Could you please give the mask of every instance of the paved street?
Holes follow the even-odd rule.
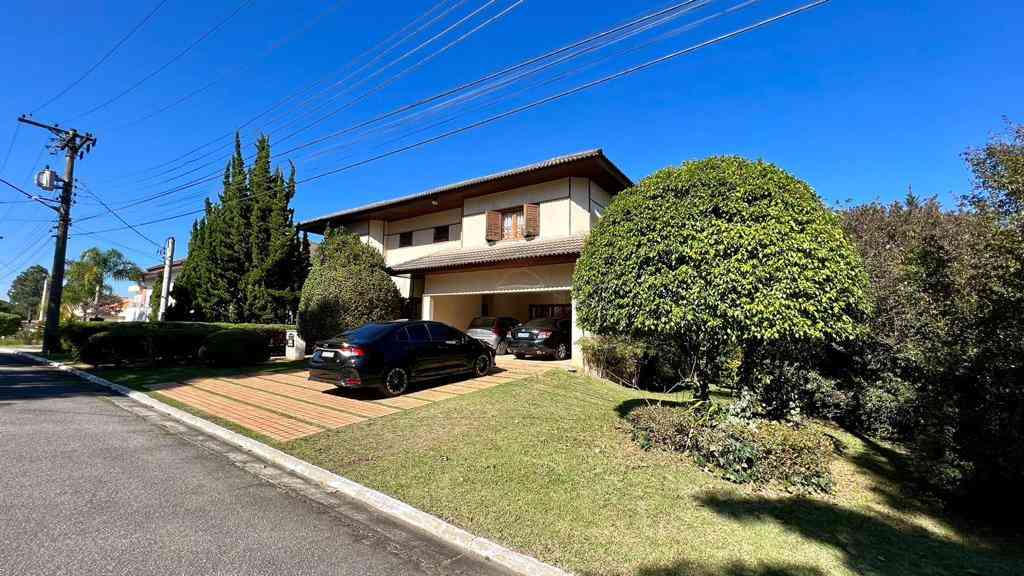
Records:
[[[491,565],[466,557],[443,543],[393,522],[349,500],[334,496],[123,398],[61,372],[0,352],[0,575],[59,574],[245,574],[474,575],[505,574]]]

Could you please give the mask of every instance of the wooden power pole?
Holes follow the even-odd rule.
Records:
[[[20,116],[17,121],[50,131],[56,138],[51,148],[52,152],[65,151],[66,161],[59,206],[57,207],[58,219],[57,233],[49,285],[49,296],[47,300],[42,350],[44,354],[60,351],[60,341],[59,326],[68,233],[71,221],[70,214],[73,198],[75,160],[80,158],[96,144],[96,138],[90,133],[82,134],[73,129],[66,130],[58,126],[38,122],[26,116]],[[36,182],[41,185],[52,187],[52,182]]]

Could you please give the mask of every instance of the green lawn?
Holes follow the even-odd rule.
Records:
[[[281,445],[295,455],[401,499],[467,529],[580,574],[814,575],[827,574],[921,575],[964,574],[995,575],[1024,573],[1024,544],[971,537],[906,494],[899,452],[833,429],[831,433],[845,447],[834,468],[839,487],[834,498],[810,498],[761,494],[722,481],[694,467],[683,456],[639,450],[631,443],[622,415],[642,401],[637,393],[603,381],[556,371]]]

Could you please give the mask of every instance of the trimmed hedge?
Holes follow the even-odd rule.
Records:
[[[793,492],[831,492],[834,483],[830,470],[834,449],[829,437],[809,426],[795,427],[782,423],[763,420],[741,420],[728,417],[726,410],[712,403],[704,402],[691,407],[680,407],[657,404],[645,406],[631,412],[628,418],[633,427],[634,438],[643,448],[658,448],[689,454],[699,465],[719,471],[723,478],[737,483],[778,484]]]
[[[129,322],[119,323],[97,322],[70,322],[61,325],[61,336],[64,347],[80,360],[93,365],[108,364],[172,362],[197,359],[200,349],[211,334],[227,330],[244,331],[260,336],[268,350],[281,352],[284,348],[286,331],[294,329],[292,325],[211,323],[193,322]]]
[[[260,333],[249,330],[227,329],[208,335],[199,350],[198,355],[201,361],[212,366],[240,366],[260,363],[269,360],[270,354],[267,339]]]
[[[19,315],[5,312],[0,312],[0,336],[9,336],[17,333],[23,320]]]

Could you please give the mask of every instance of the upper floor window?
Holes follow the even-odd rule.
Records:
[[[523,205],[498,211],[486,211],[486,240],[489,242],[505,240],[519,240],[536,237],[540,234],[539,205],[528,203]]]
[[[433,229],[433,243],[446,242],[450,240],[450,226],[445,225],[443,226],[438,226]]]
[[[399,234],[398,245],[400,247],[407,247],[413,245],[413,231],[403,232]]]
[[[501,240],[523,239],[524,235],[525,222],[522,207],[515,208],[501,211]]]

